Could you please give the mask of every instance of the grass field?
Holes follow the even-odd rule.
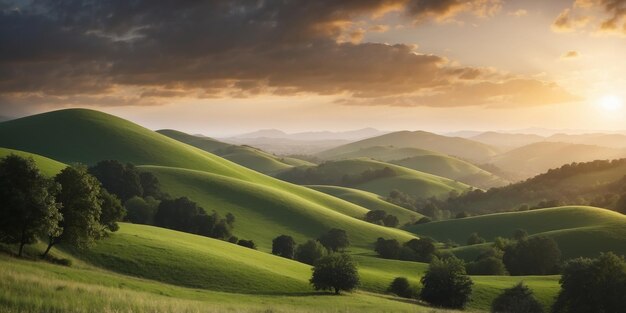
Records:
[[[418,235],[431,237],[441,241],[451,240],[464,245],[471,232],[476,232],[489,241],[493,240],[497,236],[510,238],[515,229],[524,229],[531,235],[546,235],[556,240],[565,258],[584,256],[595,257],[601,252],[612,251],[619,254],[626,254],[626,216],[615,212],[599,208],[580,206],[563,207],[543,209],[521,212],[501,213],[411,226],[408,230]],[[472,259],[484,249],[487,245],[475,245],[477,246],[460,247],[452,250],[458,255],[466,259]]]

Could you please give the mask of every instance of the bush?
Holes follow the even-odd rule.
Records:
[[[401,247],[399,242],[395,239],[386,240],[383,238],[378,238],[378,239],[375,245],[375,250],[382,258],[391,259],[397,259],[399,256]]]
[[[626,298],[623,293],[626,289],[626,262],[623,257],[619,257],[612,253],[601,254],[598,259],[590,259],[580,258],[572,260],[566,263],[560,280],[561,290],[551,310],[555,313],[613,312],[623,312],[626,307]]]
[[[468,263],[466,266],[466,270],[469,275],[491,275],[502,276],[508,274],[505,266],[501,259],[496,257],[487,257],[476,261]]]
[[[473,283],[466,273],[464,262],[454,257],[443,259],[434,258],[430,265],[428,270],[421,280],[423,287],[420,294],[421,299],[433,305],[442,307],[453,308],[464,308],[469,299],[472,290],[471,287]]]
[[[347,234],[345,230],[335,228],[330,230],[326,233],[320,236],[318,240],[321,244],[329,250],[335,252],[346,249],[350,244]]]
[[[479,236],[478,233],[472,233],[468,239],[467,241],[467,245],[472,245],[485,243],[485,239]]]
[[[531,290],[526,286],[521,283],[509,289],[507,289],[492,302],[491,312],[496,313],[543,313],[543,309],[540,303],[535,298]]]
[[[238,245],[252,249],[256,249],[256,245],[253,240],[248,240],[240,239],[237,243]]]
[[[359,283],[359,277],[356,264],[349,255],[341,253],[334,253],[321,258],[316,262],[310,282],[316,290],[334,290],[334,294],[338,294],[342,291],[350,291],[356,289]]]
[[[295,252],[296,244],[294,240],[291,236],[286,235],[282,235],[273,239],[272,244],[272,254],[280,256],[291,259],[293,259]]]
[[[552,239],[544,236],[539,236],[521,240],[516,243],[506,247],[503,256],[503,261],[508,271],[512,275],[546,275],[558,273],[560,261],[561,253],[556,242]]]
[[[388,291],[400,297],[407,298],[414,298],[417,294],[416,290],[412,287],[407,279],[403,277],[396,277],[392,282],[388,288]]]
[[[387,215],[383,220],[383,222],[384,226],[389,227],[397,227],[399,224],[399,220],[396,216],[392,215]]]
[[[406,242],[404,246],[409,248],[415,252],[415,256],[414,261],[425,262],[430,262],[433,256],[437,251],[437,250],[432,239],[425,237],[418,239],[412,239]]]
[[[322,244],[317,241],[313,240],[309,240],[303,244],[298,245],[295,252],[295,259],[300,262],[311,265],[315,264],[316,261],[327,254],[327,250]]]

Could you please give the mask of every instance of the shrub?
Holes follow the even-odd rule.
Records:
[[[320,236],[318,240],[321,244],[329,250],[335,252],[343,250],[349,246],[350,244],[347,234],[345,230],[335,228],[330,230],[326,233]]]
[[[421,280],[423,287],[420,294],[421,299],[433,305],[442,307],[453,308],[464,308],[469,299],[472,289],[473,282],[466,274],[465,265],[463,261],[453,257],[446,259],[442,259],[434,258],[430,265],[428,270]]]
[[[401,247],[399,242],[395,239],[390,239],[386,240],[383,238],[378,238],[378,239],[375,245],[375,250],[382,258],[391,259],[397,259],[399,256]]]
[[[472,233],[468,239],[467,241],[467,245],[472,245],[485,243],[485,239],[479,236],[478,233]]]
[[[253,240],[248,240],[240,239],[237,243],[238,245],[252,249],[256,249],[256,245]]]
[[[334,290],[334,294],[338,294],[342,291],[350,291],[356,289],[359,283],[359,277],[356,264],[349,255],[341,253],[335,253],[322,257],[316,262],[310,282],[316,290]]]
[[[399,220],[396,216],[392,215],[387,215],[383,220],[383,222],[384,226],[389,227],[397,227],[399,223]]]
[[[315,264],[316,261],[327,254],[327,250],[322,244],[317,241],[313,240],[309,240],[303,244],[298,245],[295,252],[295,258],[297,261],[311,265]]]
[[[501,259],[496,257],[487,257],[476,261],[468,263],[466,266],[466,270],[469,275],[493,275],[502,276],[508,274],[505,266]]]
[[[293,259],[295,252],[296,244],[294,240],[291,236],[285,235],[281,235],[273,239],[272,244],[272,254],[280,256],[291,259]]]
[[[407,278],[403,277],[396,277],[392,282],[388,288],[388,291],[400,297],[407,298],[414,298],[417,292],[410,284]]]
[[[496,313],[543,313],[543,309],[540,303],[535,298],[531,290],[526,286],[521,283],[511,288],[507,289],[495,299],[492,303],[491,312]]]
[[[503,257],[503,261],[508,271],[512,275],[545,275],[558,273],[558,269],[560,261],[561,253],[556,242],[553,239],[543,236],[520,240],[515,244],[506,246]]]

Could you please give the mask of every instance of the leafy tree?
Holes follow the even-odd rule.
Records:
[[[526,230],[522,229],[518,229],[514,231],[513,236],[514,239],[520,241],[518,240],[523,240],[528,238],[528,234]]]
[[[493,256],[488,256],[475,261],[471,262],[466,265],[466,270],[469,275],[490,275],[503,276],[508,274],[505,266],[501,259]]]
[[[121,202],[115,195],[111,194],[104,189],[101,189],[100,196],[101,201],[102,199],[101,213],[99,222],[104,228],[113,231],[117,231],[119,228],[117,222],[123,220],[126,214],[126,209],[122,206]]]
[[[433,240],[427,237],[423,237],[419,239],[412,239],[406,242],[404,246],[409,248],[415,252],[416,261],[425,262],[430,262],[437,250],[434,244]]]
[[[130,164],[125,165],[118,161],[114,160],[104,160],[89,169],[90,174],[94,175],[102,184],[102,186],[110,192],[118,196],[122,201],[126,201],[134,196],[143,196],[143,190],[140,175],[134,170],[134,166]]]
[[[252,249],[256,249],[256,245],[253,240],[249,240],[239,239],[237,243],[238,245]]]
[[[382,258],[391,259],[398,259],[400,252],[401,246],[399,242],[395,239],[388,239],[388,240],[379,237],[375,245],[375,250]]]
[[[152,197],[141,198],[141,197],[136,196],[126,201],[124,206],[127,212],[126,219],[131,222],[137,224],[153,224],[155,215],[157,210],[160,203],[159,201]]]
[[[383,222],[384,226],[389,227],[397,227],[399,224],[399,220],[396,216],[392,215],[387,215],[383,220]]]
[[[54,195],[59,186],[42,176],[32,158],[25,158],[12,154],[0,159],[0,242],[19,244],[18,256],[22,255],[24,245],[35,243],[38,233],[47,233],[56,236],[61,230],[58,225],[62,217],[59,211],[60,206],[56,201]]]
[[[407,298],[412,298],[416,296],[416,289],[412,288],[407,278],[403,277],[396,277],[392,282],[388,288],[388,291],[400,297]]]
[[[296,244],[294,240],[291,236],[285,235],[281,235],[273,239],[272,244],[272,254],[276,255],[290,259],[293,259],[295,254]]]
[[[544,236],[540,236],[521,240],[516,243],[506,247],[503,256],[503,261],[508,271],[512,275],[543,275],[554,274],[558,272],[558,268],[560,261],[561,253],[556,242],[552,239]]]
[[[467,245],[472,245],[485,243],[485,239],[479,236],[478,233],[472,233],[468,239],[467,241]]]
[[[62,187],[57,196],[57,200],[62,204],[60,211],[63,217],[60,225],[63,229],[61,233],[48,233],[48,246],[43,255],[44,258],[53,246],[61,242],[80,248],[90,246],[98,238],[102,236],[103,225],[100,224],[100,219],[102,207],[101,190],[100,184],[96,178],[90,175],[85,167],[82,166],[66,167],[55,177],[55,181]]]
[[[309,240],[303,244],[298,245],[295,252],[295,259],[300,262],[311,265],[315,264],[316,261],[327,254],[327,250],[322,244],[315,240]]]
[[[139,178],[140,182],[143,193],[142,192],[143,197],[152,197],[158,199],[163,199],[164,195],[160,188],[160,184],[157,178],[154,174],[147,172],[139,172]]]
[[[346,249],[350,244],[347,234],[345,230],[333,228],[326,233],[321,236],[318,240],[321,244],[329,250],[335,252]]]
[[[544,311],[541,305],[534,296],[532,291],[526,286],[521,283],[511,288],[507,289],[492,301],[491,312],[496,313],[543,313]]]
[[[313,273],[310,281],[316,290],[334,290],[334,294],[338,294],[342,291],[350,291],[355,289],[359,283],[359,277],[356,263],[353,260],[349,255],[341,253],[334,253],[320,258],[316,263],[313,269]]]
[[[464,262],[454,257],[444,259],[434,258],[430,264],[428,270],[421,280],[423,287],[420,294],[421,299],[436,306],[451,308],[464,308],[469,299],[472,289],[473,282],[466,274]]]
[[[364,219],[365,221],[376,224],[382,224],[384,219],[387,215],[386,211],[382,210],[371,210],[366,213]]]
[[[185,197],[181,197],[173,200],[164,200],[160,203],[154,218],[155,225],[160,227],[193,233],[198,233],[198,215],[204,215],[205,213],[204,209],[199,206],[194,202]]]
[[[597,259],[578,258],[567,262],[563,269],[563,273],[560,280],[561,290],[551,312],[558,313],[609,312],[623,312],[626,307],[626,298],[623,291],[626,290],[626,262],[623,257],[619,257],[612,253],[601,254]]]
[[[233,229],[232,225],[228,223],[229,222],[225,219],[220,219],[215,226],[213,230],[213,234],[209,236],[211,237],[219,239],[226,240],[232,236],[232,229]]]

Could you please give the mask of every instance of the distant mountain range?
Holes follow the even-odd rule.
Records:
[[[316,141],[325,140],[358,140],[382,135],[389,132],[379,130],[372,128],[364,128],[356,130],[339,132],[326,131],[304,132],[289,134],[277,129],[265,129],[249,133],[237,135],[230,138],[234,139],[269,138],[281,139],[304,140]]]

